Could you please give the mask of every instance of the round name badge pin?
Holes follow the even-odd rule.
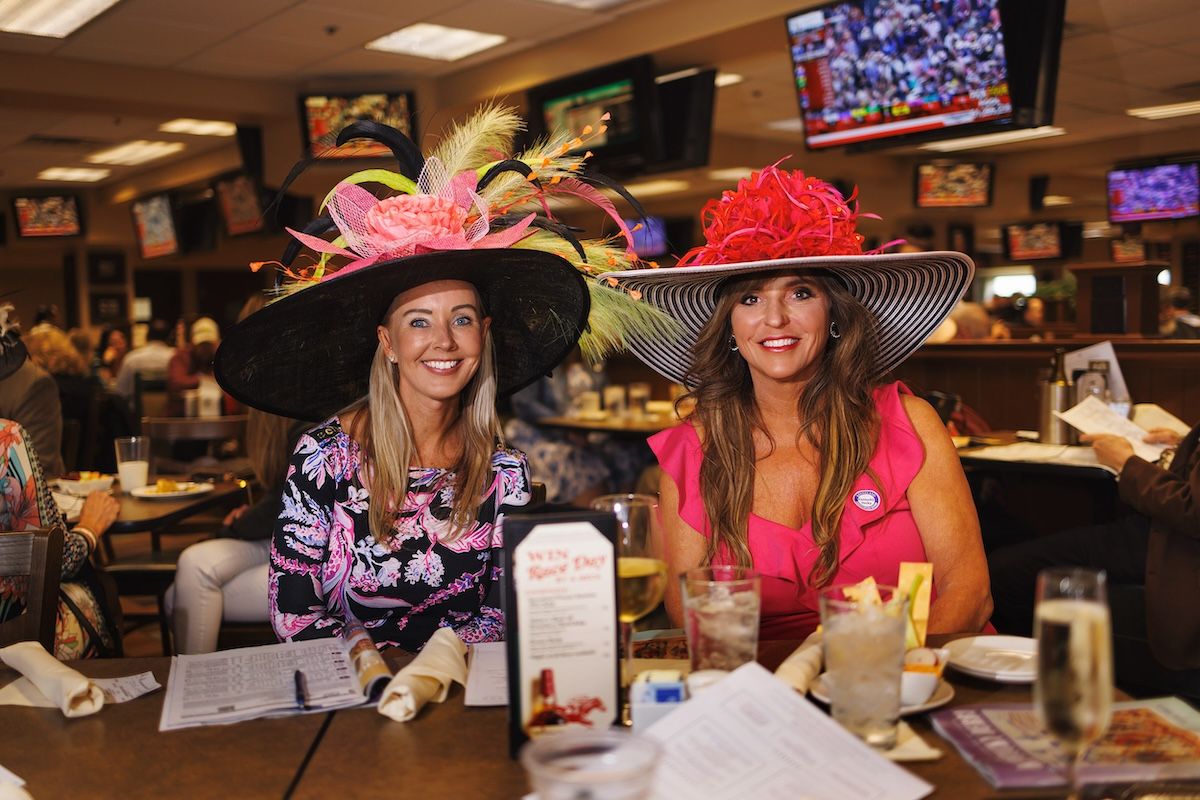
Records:
[[[853,502],[861,509],[865,511],[872,511],[878,508],[880,504],[880,495],[876,492],[872,490],[860,490],[853,495]]]

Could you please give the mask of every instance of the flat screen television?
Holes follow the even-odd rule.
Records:
[[[170,195],[164,193],[134,200],[130,206],[140,253],[143,259],[150,259],[179,254],[181,250],[174,207]]]
[[[356,120],[367,119],[390,125],[414,139],[415,130],[413,93],[408,92],[368,92],[356,94],[307,94],[299,97],[300,117],[305,154],[314,157],[330,158],[389,157],[391,152],[388,148],[371,140],[354,140],[334,150],[337,135],[345,127]]]
[[[659,126],[662,138],[659,161],[647,165],[646,172],[660,172],[706,166],[709,162],[714,111],[717,69],[701,69],[694,74],[657,83]]]
[[[1200,163],[1188,162],[1113,169],[1107,173],[1108,215],[1109,221],[1114,223],[1183,218],[1200,215]]]
[[[263,231],[265,226],[262,191],[257,182],[250,176],[243,173],[218,178],[213,185],[213,190],[224,228],[227,236],[235,236]]]
[[[83,235],[83,225],[79,200],[75,195],[51,195],[47,196],[19,196],[12,199],[17,235],[24,238],[69,237]]]
[[[993,167],[990,163],[954,163],[933,162],[917,164],[915,172],[914,203],[917,208],[965,208],[990,206],[992,201]]]
[[[640,56],[533,87],[527,92],[529,137],[534,141],[553,130],[566,129],[582,137],[585,127],[591,126],[593,132],[577,151],[593,151],[592,162],[598,169],[616,174],[635,172],[661,159],[661,135],[659,122],[657,86],[654,81],[654,66],[650,56]],[[606,114],[610,115],[605,123],[600,120]],[[605,124],[606,130],[599,134],[600,126]]]
[[[1018,262],[1023,261],[1072,258],[1080,254],[1082,243],[1082,223],[1073,222],[1050,221],[1046,222],[1016,223],[1002,226],[1002,243],[1004,256],[1008,260]]]
[[[787,22],[794,77],[808,150],[850,145],[883,145],[962,136],[997,130],[1045,125],[1051,123],[1066,0],[980,0],[970,3],[918,0],[906,3],[886,3],[875,0],[845,0],[789,15]]]

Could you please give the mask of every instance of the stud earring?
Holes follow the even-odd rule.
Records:
[[[841,334],[837,326],[835,321],[831,321],[829,329],[829,333],[830,337],[836,339],[840,338]]]
[[[739,347],[734,336],[731,334],[729,338],[730,347],[728,348],[732,351],[738,351]]]

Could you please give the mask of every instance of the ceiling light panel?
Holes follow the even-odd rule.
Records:
[[[744,77],[740,74],[734,73],[719,72],[715,78],[715,84],[718,88],[722,88],[738,84],[744,81]]]
[[[38,175],[38,180],[74,182],[96,182],[104,179],[111,174],[111,170],[100,168],[52,167],[41,171]]]
[[[180,151],[185,148],[185,144],[180,142],[172,142],[141,140],[136,140],[118,146],[93,153],[85,159],[90,163],[121,165],[136,165],[155,160]]]
[[[920,145],[920,149],[941,152],[951,152],[989,147],[1064,135],[1067,130],[1053,126],[1043,126],[1037,128],[1025,129],[945,140]]]
[[[538,0],[541,2],[557,5],[592,11],[598,11],[610,9],[624,4],[630,2],[630,0]]]
[[[233,122],[214,120],[202,120],[187,118],[180,118],[161,124],[158,129],[160,132],[207,136],[215,136],[226,137],[235,135],[237,127]]]
[[[626,186],[627,190],[636,198],[675,193],[687,190],[690,186],[689,182],[676,179],[659,179]]]
[[[508,40],[505,36],[427,23],[418,23],[391,33],[367,43],[367,49],[401,54],[442,61],[456,61],[497,46]]]
[[[56,38],[64,38],[115,4],[119,0],[39,0],[35,2],[0,2],[0,31]]]
[[[1151,120],[1156,120],[1189,115],[1200,114],[1200,101],[1186,102],[1166,105],[1132,108],[1125,110],[1128,115]]]

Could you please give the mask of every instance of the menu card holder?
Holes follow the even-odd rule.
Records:
[[[508,708],[510,754],[513,758],[529,738],[572,727],[606,729],[616,721],[620,708],[617,609],[617,552],[615,519],[610,513],[580,511],[537,515],[506,515],[503,523],[502,586],[506,628],[509,703]]]

